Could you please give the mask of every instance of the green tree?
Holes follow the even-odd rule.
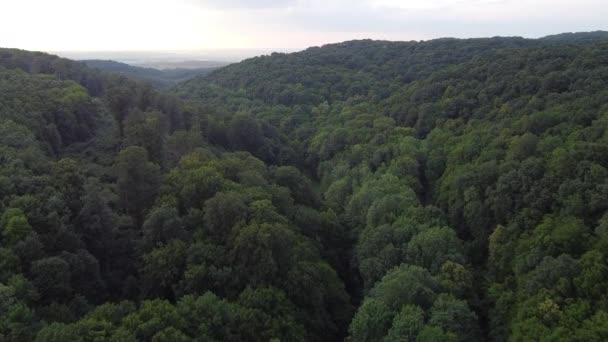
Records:
[[[122,140],[124,133],[124,121],[126,118],[130,109],[133,105],[133,89],[125,84],[117,84],[114,85],[106,91],[106,95],[109,106],[115,119],[118,124],[119,130],[119,135]]]
[[[402,307],[401,311],[394,318],[388,334],[383,341],[391,342],[396,341],[415,341],[418,335],[424,327],[424,312],[418,307],[411,305],[407,305]]]
[[[380,341],[387,333],[391,327],[391,323],[394,313],[389,307],[379,300],[373,299],[368,299],[361,305],[353,319],[350,326],[350,340],[358,342],[365,342]]]
[[[139,226],[142,224],[144,211],[153,204],[159,191],[160,183],[160,170],[157,164],[149,162],[147,153],[144,148],[136,146],[131,146],[121,151],[118,156],[115,163],[115,167],[117,174],[117,187],[122,203],[127,212],[134,217]]]
[[[59,300],[63,301],[68,300],[70,295],[72,294],[71,275],[69,264],[61,258],[57,257],[48,257],[34,262],[31,267],[32,281],[44,302],[50,302],[54,300]]]
[[[3,214],[0,220],[0,226],[2,229],[2,238],[6,246],[11,246],[24,239],[31,233],[32,229],[27,218],[21,209],[15,208],[8,208]]]
[[[421,266],[428,269],[433,273],[437,273],[442,265],[447,261],[451,261],[460,263],[464,263],[463,247],[452,229],[445,227],[432,227],[414,236],[407,246],[407,259],[409,263]]]
[[[442,328],[444,331],[452,333],[457,336],[460,341],[475,341],[481,339],[481,332],[476,314],[469,309],[466,301],[457,299],[449,295],[442,294],[438,296],[431,309],[430,313],[429,324],[435,326]]]
[[[205,230],[209,236],[217,241],[221,242],[225,241],[231,235],[233,228],[238,223],[246,219],[248,209],[244,202],[239,194],[235,192],[227,192],[229,193],[217,192],[215,196],[205,201],[204,208],[204,226]]]
[[[174,298],[173,286],[182,278],[185,267],[186,259],[186,246],[184,242],[179,240],[173,240],[162,246],[156,248],[143,256],[143,266],[141,270],[141,286],[143,293],[146,297],[155,297],[160,296],[164,298]]]

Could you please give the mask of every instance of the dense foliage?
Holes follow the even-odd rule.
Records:
[[[353,41],[298,52],[253,58],[177,85],[169,94],[158,93],[147,83],[89,68],[83,64],[40,53],[0,49],[0,341],[226,341],[514,341],[535,340],[602,341],[608,339],[608,103],[608,35],[600,32],[552,36],[542,39],[503,38],[406,42]]]
[[[608,38],[605,32],[587,34],[565,34],[538,40],[503,38],[398,43],[359,41],[308,49],[302,53],[254,58],[176,87],[176,95],[199,98],[215,111],[224,114],[216,125],[230,124],[230,113],[250,113],[264,123],[276,127],[290,151],[297,151],[295,161],[290,153],[279,154],[268,162],[296,164],[319,183],[321,196],[354,238],[352,269],[362,278],[352,295],[364,297],[350,326],[351,341],[424,340],[606,340],[606,312],[605,289],[608,282],[603,238],[608,206],[608,107],[604,101],[608,93]]]
[[[0,339],[4,341],[129,340],[181,340],[194,338],[206,340],[335,340],[345,333],[353,310],[349,296],[333,265],[345,258],[329,245],[343,233],[334,213],[322,206],[312,183],[294,167],[267,165],[247,152],[230,152],[221,146],[210,146],[203,134],[207,115],[195,106],[155,92],[150,86],[119,77],[90,70],[77,63],[45,55],[13,50],[2,50],[0,132],[1,155],[0,184],[1,239],[0,258]]]

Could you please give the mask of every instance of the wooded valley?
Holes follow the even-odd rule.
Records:
[[[593,32],[538,38],[439,39],[419,42],[353,41],[316,47],[296,53],[256,57],[159,89],[142,79],[106,71],[44,53],[0,48],[0,341],[355,341],[607,341],[608,329],[608,32]]]

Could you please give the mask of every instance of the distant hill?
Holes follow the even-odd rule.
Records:
[[[153,68],[134,66],[128,64],[110,60],[82,60],[89,67],[105,71],[120,73],[140,80],[146,81],[158,88],[166,88],[171,86],[178,82],[190,79],[196,76],[200,76],[205,75],[220,67],[220,63],[214,66],[195,68],[179,68],[165,69],[161,70]]]
[[[550,35],[539,39],[541,40],[555,42],[564,42],[569,43],[576,42],[580,43],[585,42],[593,42],[608,39],[608,31],[592,31],[593,32],[560,33],[562,34]]]
[[[180,69],[200,69],[217,68],[225,66],[231,63],[230,62],[224,61],[200,60],[193,60],[171,61],[167,61],[160,60],[156,61],[152,61],[141,63],[131,63],[134,65],[141,67],[148,68],[152,68],[161,70]]]
[[[358,40],[310,48],[294,54],[274,54],[249,59],[179,84],[171,92],[191,101],[200,100],[209,112],[224,113],[224,122],[208,122],[209,133],[229,126],[229,136],[210,133],[212,141],[231,140],[255,154],[261,151],[247,114],[275,127],[258,131],[284,137],[294,154],[276,154],[277,163],[295,165],[313,175],[319,186],[319,196],[352,236],[352,259],[358,271],[354,277],[342,276],[353,297],[362,298],[348,328],[347,341],[607,341],[608,309],[608,108],[608,32],[567,33],[533,40],[517,37],[470,39],[447,38],[416,42]],[[345,241],[343,233],[336,241]]]

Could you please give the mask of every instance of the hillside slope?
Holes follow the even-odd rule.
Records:
[[[167,92],[159,92],[148,82],[43,53],[0,48],[0,341],[9,341],[397,341],[602,341],[608,339],[608,103],[608,40],[603,32],[556,35],[536,40],[519,38],[443,39],[419,42],[354,41],[250,59],[180,83]]]
[[[294,167],[267,165],[249,153],[235,151],[230,141],[225,145],[209,143],[206,134],[210,115],[200,106],[155,91],[150,85],[119,75],[88,68],[83,64],[47,54],[0,48],[0,341],[188,341],[192,340],[237,341],[267,341],[273,339],[300,341],[334,341],[344,336],[353,310],[342,280],[335,271],[345,257],[331,245],[344,234],[333,213],[322,206],[311,182]],[[260,134],[258,143],[271,151],[271,139]],[[265,127],[254,122],[242,122],[250,129]]]
[[[320,183],[321,197],[355,238],[353,268],[363,282],[351,288],[354,297],[365,297],[349,327],[351,341],[412,340],[602,340],[607,337],[602,327],[608,322],[606,290],[608,281],[605,247],[608,218],[608,104],[608,38],[605,32],[556,35],[536,40],[518,38],[446,39],[418,42],[355,41],[308,49],[296,54],[278,54],[250,59],[175,86],[173,93],[185,98],[202,100],[210,111],[225,114],[209,125],[218,127],[247,114],[275,128],[295,153],[261,157],[270,162],[296,164]]]

